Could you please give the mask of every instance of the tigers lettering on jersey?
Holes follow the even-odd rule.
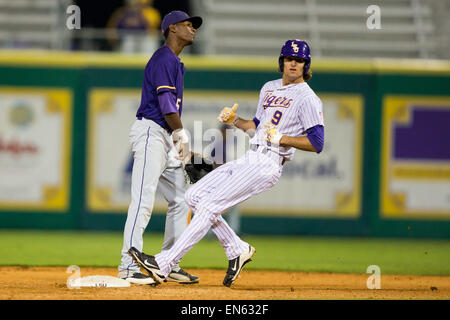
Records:
[[[295,152],[295,148],[281,146],[275,149],[267,144],[265,132],[266,124],[277,126],[277,129],[281,134],[294,137],[305,136],[307,129],[317,125],[323,125],[323,108],[322,103],[319,98],[305,81],[304,83],[292,84],[283,86],[282,79],[278,79],[266,83],[261,90],[260,97],[255,118],[259,120],[255,134],[250,140],[250,144],[254,144],[266,146],[282,156],[287,160],[291,160]]]
[[[280,107],[285,108],[289,108],[293,100],[283,96],[278,96],[273,94],[274,90],[269,90],[265,92],[265,93],[263,101],[263,108],[265,109],[273,107],[276,108]]]

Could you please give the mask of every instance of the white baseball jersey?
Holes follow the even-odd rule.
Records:
[[[288,160],[292,160],[295,150],[293,147],[289,148],[282,147],[276,148],[269,146],[266,140],[265,131],[265,124],[273,124],[281,134],[294,137],[305,136],[306,130],[316,125],[324,125],[323,118],[322,102],[306,82],[284,86],[282,84],[282,79],[266,82],[261,90],[259,101],[256,113],[256,118],[261,121],[257,128],[255,136],[250,140],[250,144],[254,144],[263,145],[276,152]]]
[[[281,178],[283,159],[292,159],[294,152],[294,148],[275,148],[267,143],[265,133],[265,124],[274,124],[281,134],[297,137],[306,135],[306,130],[316,125],[323,125],[322,104],[320,100],[306,83],[302,83],[282,86],[282,79],[265,83],[261,91],[256,116],[260,121],[255,134],[250,141],[251,144],[258,144],[263,146],[249,150],[242,158],[228,162],[209,173],[188,189],[185,195],[186,204],[194,211],[194,218],[172,247],[155,255],[156,261],[163,274],[167,276],[174,265],[199,241],[203,238],[209,229],[216,234],[229,260],[236,258],[244,252],[248,252],[249,244],[242,240],[229,226],[221,215],[231,208],[247,199],[273,187]],[[274,151],[268,153],[266,148]]]

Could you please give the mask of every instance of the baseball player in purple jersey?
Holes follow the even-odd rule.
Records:
[[[173,11],[164,17],[161,25],[162,31],[166,40],[164,45],[154,52],[145,69],[142,91],[141,104],[136,114],[137,118],[130,131],[130,141],[134,157],[132,173],[131,202],[129,206],[124,232],[124,238],[119,273],[119,277],[136,284],[156,284],[152,278],[140,272],[140,267],[133,260],[128,251],[132,247],[142,250],[143,246],[143,234],[151,217],[157,188],[168,202],[163,251],[170,249],[187,226],[189,210],[184,200],[185,186],[184,170],[182,164],[183,159],[190,155],[189,146],[189,139],[180,119],[182,111],[183,99],[183,79],[185,71],[185,67],[178,56],[184,47],[193,43],[196,31],[202,23],[202,17],[189,17],[186,13],[179,11]],[[199,278],[189,274],[179,267],[176,261],[165,279],[169,281],[184,283],[197,283]]]
[[[283,45],[279,59],[279,68],[283,75],[281,79],[267,82],[261,90],[256,115],[252,120],[246,120],[238,117],[236,113],[238,105],[223,109],[218,118],[220,122],[233,125],[251,135],[250,148],[243,157],[224,164],[208,174],[187,190],[185,197],[187,204],[195,214],[190,224],[172,247],[153,256],[145,254],[135,248],[131,248],[129,252],[138,263],[159,283],[170,274],[172,266],[192,248],[210,229],[217,235],[229,261],[228,269],[223,284],[229,287],[235,282],[245,264],[251,260],[256,249],[239,238],[222,217],[222,213],[241,202],[270,188],[276,184],[282,173],[283,165],[293,157],[295,149],[320,153],[324,143],[324,127],[321,101],[307,83],[311,76],[310,68],[311,62],[309,45],[304,41],[298,40],[289,40]]]

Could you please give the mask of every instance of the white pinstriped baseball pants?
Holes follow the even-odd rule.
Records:
[[[239,238],[221,215],[232,207],[244,201],[250,197],[258,194],[274,186],[280,178],[282,171],[278,155],[274,153],[263,154],[259,152],[249,150],[242,158],[226,163],[208,174],[185,192],[185,201],[195,214],[189,225],[170,249],[162,251],[154,256],[160,269],[165,276],[169,274],[173,266],[199,241],[204,237],[210,228],[217,236],[224,249],[228,260],[232,260],[248,249],[249,244]]]

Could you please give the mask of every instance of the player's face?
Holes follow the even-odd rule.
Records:
[[[296,83],[303,82],[303,69],[305,64],[305,60],[301,58],[295,57],[284,57],[283,77],[287,80],[288,83]]]
[[[188,21],[184,21],[176,24],[176,33],[178,38],[182,40],[187,42],[188,44],[192,44],[195,38],[196,29],[193,27],[192,22]]]

